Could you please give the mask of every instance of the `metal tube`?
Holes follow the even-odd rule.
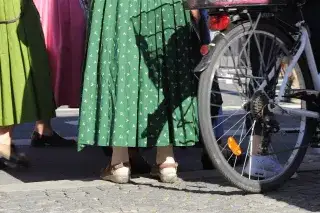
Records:
[[[281,84],[278,97],[275,99],[275,103],[279,103],[280,99],[281,101],[284,95],[285,91],[285,90],[289,76],[292,72],[302,54],[305,49],[306,45],[306,42],[309,36],[308,32],[305,27],[301,27],[301,32],[302,34],[300,40],[301,44],[297,52],[294,56],[292,60],[287,68],[285,72],[285,76],[284,76],[282,84]]]
[[[312,111],[303,109],[295,109],[286,107],[282,107],[278,106],[270,107],[270,104],[269,107],[269,111],[275,114],[282,115],[292,116],[297,116],[301,117],[306,116],[304,117],[319,119],[320,117],[319,113],[317,112]]]

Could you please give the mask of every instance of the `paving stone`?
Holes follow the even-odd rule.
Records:
[[[150,213],[154,212],[167,213],[223,213],[236,212],[256,213],[257,211],[265,213],[291,213],[320,212],[320,200],[318,199],[320,192],[320,171],[309,171],[299,173],[299,178],[295,180],[291,180],[277,191],[259,195],[247,194],[240,190],[232,186],[226,181],[215,171],[204,172],[200,173],[192,172],[184,176],[176,184],[163,184],[155,180],[148,177],[141,177],[133,179],[132,183],[124,185],[118,185],[99,180],[96,178],[88,179],[70,180],[50,179],[48,182],[40,178],[45,173],[29,173],[22,176],[27,179],[26,183],[21,182],[17,182],[5,184],[4,182],[0,182],[0,213],[26,213],[30,212],[37,213],[66,213],[119,213],[127,212]],[[309,159],[313,156],[308,156],[308,161],[315,163],[318,158]],[[192,164],[192,160],[189,159],[188,163],[195,168]],[[47,173],[48,177],[55,174]],[[18,177],[18,174],[12,174]]]

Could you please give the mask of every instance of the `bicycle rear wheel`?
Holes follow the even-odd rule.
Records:
[[[293,43],[292,39],[274,26],[263,22],[259,23],[254,31],[250,22],[244,22],[234,27],[223,34],[215,38],[211,64],[201,75],[200,79],[198,96],[199,100],[199,115],[201,131],[205,147],[212,162],[225,178],[236,186],[248,192],[260,193],[278,188],[296,172],[306,152],[308,143],[315,130],[315,126],[310,123],[314,121],[306,117],[286,116],[275,116],[267,110],[266,106],[277,97],[278,90],[283,79],[283,71],[290,62]],[[292,91],[298,89],[313,89],[313,85],[308,68],[301,59],[294,69],[287,87],[286,91]],[[278,105],[302,109],[310,109],[309,104],[304,101],[287,98]],[[257,89],[271,70],[275,70],[276,74],[266,87],[264,93]],[[216,138],[213,130],[220,125],[224,125],[224,133],[222,137]],[[266,134],[267,124],[274,125],[280,130]],[[218,118],[223,118],[219,125],[213,126],[214,120]],[[222,153],[227,150],[232,153],[228,158]],[[222,115],[216,114],[219,109],[223,111]],[[223,145],[217,143],[217,140],[224,141]],[[273,122],[267,123],[266,116]],[[241,166],[236,162],[241,158]],[[277,166],[277,168],[265,168]],[[277,171],[268,171],[273,169]]]

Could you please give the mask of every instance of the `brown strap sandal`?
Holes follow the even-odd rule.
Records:
[[[150,175],[153,177],[159,178],[162,182],[167,183],[173,183],[177,181],[178,177],[177,178],[177,173],[178,163],[164,163],[162,164],[153,166]]]
[[[123,163],[122,163],[115,165],[112,166],[110,165],[106,168],[101,171],[101,175],[100,176],[103,180],[110,181],[116,183],[122,184],[124,183],[128,183],[130,178],[131,172],[130,164],[127,162]]]

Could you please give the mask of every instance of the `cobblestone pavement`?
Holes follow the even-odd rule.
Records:
[[[134,178],[130,184],[124,185],[118,185],[98,180],[99,170],[107,164],[108,159],[99,148],[90,148],[78,153],[75,148],[31,148],[27,145],[19,147],[30,156],[32,167],[26,172],[10,172],[0,171],[0,213],[37,213],[43,212],[47,213],[60,212],[108,213],[133,212],[150,213],[154,212],[173,213],[233,213],[237,212],[252,213],[256,212],[271,213],[281,213],[320,212],[320,170],[320,151],[308,152],[300,168],[298,178],[290,181],[278,191],[262,195],[247,194],[231,186],[218,174],[214,171],[199,171],[201,167],[200,157],[202,149],[176,149],[175,155],[179,163],[181,181],[172,185],[160,183],[147,177]],[[63,136],[75,136],[77,127],[68,118],[55,121],[54,125],[61,131]],[[34,125],[23,125],[15,131],[19,133],[15,138],[22,144],[26,143]],[[144,153],[151,164],[155,155],[154,151],[150,150]],[[71,123],[69,126],[61,123]]]
[[[215,213],[244,212],[249,213],[253,212],[276,213],[320,212],[320,201],[318,197],[320,193],[320,172],[308,172],[300,173],[298,179],[290,181],[278,191],[264,195],[250,194],[246,194],[239,190],[230,186],[217,174],[210,172],[209,176],[199,174],[193,175],[186,173],[182,174],[182,179],[174,185],[158,183],[158,181],[147,178],[135,178],[131,184],[123,185],[114,184],[98,180],[78,181],[54,181],[42,183],[18,184],[8,185],[0,187],[0,212],[6,213],[33,212],[31,213],[44,212],[86,212],[91,213],[102,212],[106,213],[121,212],[162,212],[171,213],[188,212]]]
[[[319,155],[311,152],[307,155],[301,167],[298,178],[290,181],[278,191],[263,195],[249,195],[231,186],[215,171],[197,171],[201,168],[200,157],[201,151],[197,149],[176,150],[176,156],[181,167],[180,181],[174,185],[162,184],[147,177],[134,178],[131,184],[125,185],[118,185],[99,180],[99,169],[106,165],[107,160],[100,149],[91,149],[78,153],[73,149],[55,149],[51,148],[37,149],[22,147],[30,155],[33,166],[27,172],[23,171],[18,172],[0,171],[0,213],[71,212],[95,213],[100,212],[106,213],[121,212],[140,212],[144,213],[151,212],[181,213],[185,212],[210,213],[248,212],[281,213],[320,212],[320,178],[319,163]],[[154,153],[145,153],[150,160]]]

